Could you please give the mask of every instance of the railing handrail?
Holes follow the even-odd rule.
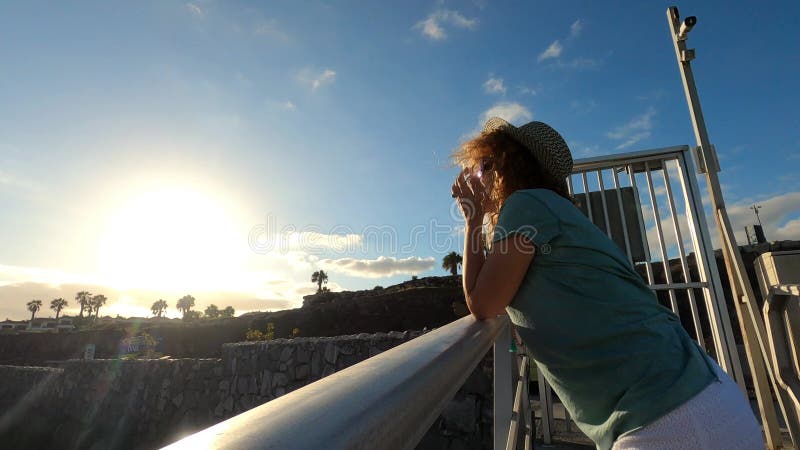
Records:
[[[167,447],[173,449],[224,448],[273,449],[295,449],[414,448],[492,345],[496,337],[508,323],[507,316],[478,322],[470,315],[366,360],[183,439]]]
[[[609,168],[615,166],[623,166],[642,159],[653,160],[661,158],[670,158],[683,152],[689,149],[687,145],[674,146],[652,149],[630,152],[575,159],[573,165],[573,174],[589,170],[595,170],[601,168]]]

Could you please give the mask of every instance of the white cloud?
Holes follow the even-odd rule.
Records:
[[[532,88],[525,86],[518,86],[518,93],[521,95],[536,95],[536,91]]]
[[[312,252],[322,250],[329,250],[339,252],[346,252],[358,250],[363,242],[363,237],[359,234],[328,234],[312,231],[291,232],[286,235],[291,249],[295,248],[305,252]]]
[[[746,225],[756,224],[757,220],[753,210],[749,208],[755,203],[761,206],[759,210],[759,215],[764,228],[765,236],[769,241],[780,240],[800,240],[800,217],[796,217],[800,212],[800,192],[789,192],[758,200],[746,199],[726,206],[739,244],[745,244],[747,240],[743,230]],[[710,218],[709,223],[713,224],[713,218]]]
[[[597,156],[601,154],[599,146],[595,144],[592,145],[583,143],[578,141],[572,141],[568,142],[568,146],[575,157],[584,158],[595,156]]]
[[[336,71],[329,69],[325,69],[321,72],[315,72],[310,69],[304,69],[297,74],[297,79],[302,83],[310,85],[312,90],[316,90],[321,87],[331,84],[336,80]]]
[[[615,149],[620,150],[631,146],[649,137],[653,126],[652,119],[657,112],[652,106],[642,114],[633,118],[629,122],[606,133],[607,137],[614,140],[622,141]]]
[[[381,256],[375,259],[357,259],[351,258],[329,259],[322,259],[318,263],[332,272],[338,272],[357,277],[370,278],[380,278],[403,274],[409,274],[413,275],[435,268],[435,257],[422,258],[413,256],[406,258],[400,259],[392,257]]]
[[[559,41],[556,40],[548,46],[547,49],[538,56],[538,61],[540,62],[548,59],[557,58],[560,56],[563,50],[563,47]]]
[[[294,111],[296,110],[296,106],[293,102],[289,101],[286,101],[283,105],[285,109],[289,110],[290,111]]]
[[[185,8],[189,11],[189,13],[197,17],[202,17],[205,15],[205,11],[198,6],[198,5],[194,3],[189,2],[185,4]]]
[[[584,70],[597,68],[601,62],[593,58],[578,57],[568,61],[558,60],[552,62],[551,67],[562,69],[567,69]]]
[[[39,186],[34,182],[24,178],[21,178],[10,173],[0,170],[0,187],[6,186],[10,188],[14,188],[29,191],[37,190]]]
[[[325,69],[317,78],[312,81],[312,89],[316,90],[318,88],[323,85],[331,83],[335,80],[336,72],[329,69]]]
[[[515,102],[502,102],[494,105],[482,113],[481,118],[481,127],[490,117],[499,117],[511,123],[517,123],[531,120],[534,114],[524,106]]]
[[[581,34],[583,27],[583,22],[581,19],[577,19],[570,27],[570,37],[572,38],[576,38]]]
[[[497,93],[502,94],[506,94],[506,88],[504,82],[502,78],[495,78],[491,73],[488,79],[483,85],[484,90],[486,93],[495,94]]]
[[[285,42],[289,40],[288,35],[279,29],[275,20],[271,19],[272,20],[264,21],[260,22],[255,28],[253,32],[255,35],[271,37]]]
[[[450,10],[440,9],[432,13],[426,18],[414,25],[413,29],[419,29],[423,36],[432,40],[442,40],[447,38],[447,33],[445,29],[445,25],[449,25],[457,28],[468,29],[474,29],[478,23],[477,19],[468,19],[458,12]]]

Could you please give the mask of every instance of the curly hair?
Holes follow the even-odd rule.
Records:
[[[492,211],[486,211],[490,216],[490,229],[493,229],[496,224],[500,209],[505,200],[514,192],[521,189],[531,189],[540,188],[549,189],[572,202],[574,202],[567,189],[566,180],[558,180],[545,170],[530,151],[511,137],[501,131],[496,131],[489,133],[484,133],[475,138],[464,143],[452,153],[453,163],[463,168],[473,168],[479,165],[482,159],[489,158],[494,162],[491,170],[495,172],[494,182],[488,194],[494,207]]]

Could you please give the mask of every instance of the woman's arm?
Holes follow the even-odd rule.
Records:
[[[456,178],[451,190],[453,196],[458,202],[465,219],[465,244],[462,263],[463,269],[463,288],[468,308],[477,319],[487,319],[503,313],[504,308],[512,301],[525,275],[534,255],[534,243],[520,233],[513,233],[503,239],[494,242],[489,252],[484,254],[482,238],[482,224],[484,215],[483,200],[486,196],[482,180],[476,180],[466,168]]]
[[[478,319],[491,318],[503,313],[506,306],[511,303],[524,277],[533,258],[535,248],[532,242],[522,235],[515,232],[503,240],[495,241],[485,257],[481,240],[482,226],[476,223],[468,221],[465,230],[465,245],[463,255],[463,287],[468,309]]]

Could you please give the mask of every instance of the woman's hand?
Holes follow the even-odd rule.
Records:
[[[457,177],[451,189],[452,195],[458,202],[459,206],[467,224],[477,226],[482,226],[484,214],[482,203],[482,199],[486,195],[483,186],[478,178],[468,169],[464,169]]]

